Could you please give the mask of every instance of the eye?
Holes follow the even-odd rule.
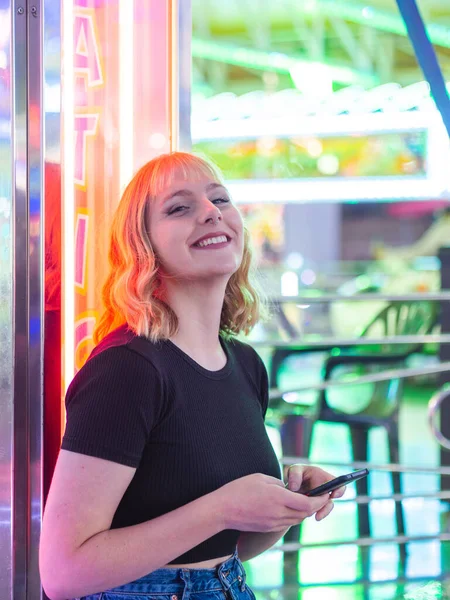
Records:
[[[231,201],[227,198],[225,197],[221,198],[217,198],[212,200],[212,204],[221,203],[225,204],[230,202]]]
[[[184,205],[180,205],[170,209],[169,210],[167,214],[170,215],[181,213],[188,209],[188,207]]]

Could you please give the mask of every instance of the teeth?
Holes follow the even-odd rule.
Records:
[[[213,244],[222,243],[227,241],[227,237],[225,236],[217,236],[219,237],[215,237],[209,238],[198,243],[198,246],[203,247]]]

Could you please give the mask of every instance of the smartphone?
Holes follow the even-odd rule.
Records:
[[[335,490],[351,482],[356,481],[362,478],[367,476],[369,473],[368,469],[361,469],[348,474],[340,476],[305,493],[306,496],[317,496],[322,495],[326,493],[330,493]]]

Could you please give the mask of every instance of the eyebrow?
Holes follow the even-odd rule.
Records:
[[[163,198],[162,203],[163,205],[167,202],[173,198],[178,196],[185,197],[190,197],[194,194],[190,190],[186,189],[181,189],[174,192]],[[217,183],[213,182],[206,186],[206,191],[210,191],[217,188],[222,188],[227,191],[224,185]]]

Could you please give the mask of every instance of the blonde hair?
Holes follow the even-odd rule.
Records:
[[[137,334],[155,341],[173,336],[178,331],[178,317],[163,299],[163,279],[159,270],[158,259],[154,252],[147,230],[147,216],[148,206],[165,187],[171,184],[175,177],[200,179],[206,177],[223,184],[223,178],[218,168],[203,157],[185,152],[174,152],[156,157],[141,168],[128,185],[117,208],[112,222],[109,251],[110,270],[102,291],[104,311],[94,332],[94,340],[96,344],[110,332],[125,323]],[[241,333],[248,334],[264,312],[260,292],[252,281],[253,270],[249,234],[244,227],[244,248],[242,262],[227,284],[221,316],[220,331],[222,335],[231,336]]]

